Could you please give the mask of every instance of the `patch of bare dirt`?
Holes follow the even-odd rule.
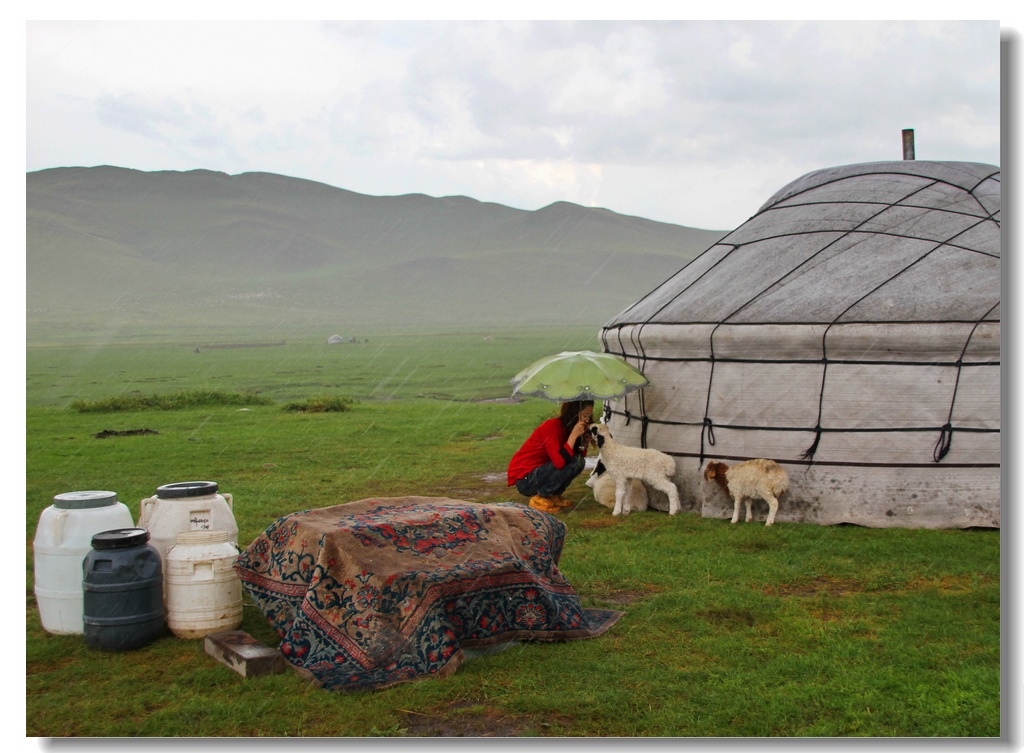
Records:
[[[978,584],[971,576],[963,576],[945,575],[938,578],[930,578],[918,577],[911,580],[907,585],[907,590],[936,590],[946,593],[960,593],[974,590]],[[980,582],[981,586],[990,583],[992,579],[988,577],[983,577]]]
[[[507,474],[495,472],[483,476],[469,475],[455,478],[443,489],[435,493],[454,499],[487,503],[512,500],[519,501],[521,497],[516,490],[507,486]]]
[[[850,593],[862,592],[864,588],[862,584],[850,579],[832,579],[824,576],[820,576],[811,580],[800,583],[786,584],[781,584],[777,586],[769,586],[764,589],[766,594],[781,596],[795,596],[810,597],[825,593],[830,596],[840,596]]]
[[[98,439],[127,436],[150,435],[156,435],[160,432],[146,428],[141,429],[135,429],[118,431],[116,430],[104,430],[95,434],[94,437]]]
[[[622,590],[616,589],[609,583],[602,582],[589,585],[586,594],[603,604],[609,604],[624,607],[640,601],[663,590],[656,586],[647,584],[641,585],[640,590]]]
[[[601,596],[603,601],[623,606],[632,604],[644,598],[646,593],[638,591],[621,591],[606,595]]]
[[[755,619],[752,613],[748,609],[730,608],[720,608],[716,607],[694,613],[699,617],[704,619],[721,627],[750,627],[754,625]]]

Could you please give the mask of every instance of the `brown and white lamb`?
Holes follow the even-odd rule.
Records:
[[[776,461],[768,459],[752,459],[729,466],[719,461],[710,461],[705,468],[704,477],[706,481],[715,481],[734,502],[734,512],[730,522],[736,524],[739,518],[741,501],[746,503],[746,522],[752,522],[752,499],[759,498],[767,502],[769,509],[765,525],[772,526],[779,506],[778,497],[788,489],[788,474]]]
[[[590,429],[601,454],[601,459],[609,475],[615,480],[616,488],[615,504],[612,515],[629,515],[630,507],[624,504],[628,494],[628,487],[630,479],[636,479],[651,487],[665,492],[669,499],[669,515],[676,515],[680,510],[681,505],[678,491],[672,479],[675,472],[675,462],[672,457],[655,449],[641,448],[618,444],[613,440],[607,424],[594,424]]]

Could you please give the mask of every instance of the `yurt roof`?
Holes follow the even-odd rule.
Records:
[[[1000,270],[1000,168],[978,163],[906,160],[855,164],[813,171],[780,189],[749,220],[606,325],[715,323],[832,324],[863,322],[999,322]]]

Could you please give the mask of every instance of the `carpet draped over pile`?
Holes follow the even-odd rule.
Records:
[[[381,688],[429,675],[444,676],[456,671],[466,657],[464,649],[488,647],[511,641],[558,641],[590,638],[602,634],[622,616],[623,612],[582,608],[577,593],[557,567],[567,526],[555,517],[516,503],[479,504],[445,498],[401,497],[370,499],[285,515],[265,530],[239,556],[234,566],[247,590],[281,638],[280,649],[288,661],[322,687],[338,691]]]

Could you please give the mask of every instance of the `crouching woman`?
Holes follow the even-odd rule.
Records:
[[[561,496],[569,484],[584,470],[587,448],[590,440],[589,429],[593,413],[593,401],[570,401],[562,404],[559,417],[549,419],[540,424],[512,457],[508,467],[508,485],[516,487],[520,494],[530,498],[530,507],[549,513],[572,505]]]

